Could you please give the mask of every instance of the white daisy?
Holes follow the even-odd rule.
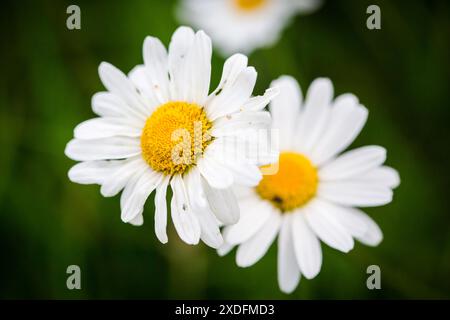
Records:
[[[278,39],[283,28],[288,24],[290,19],[300,12],[306,13],[315,10],[321,2],[320,0],[183,0],[178,10],[180,19],[196,27],[206,30],[211,36],[215,45],[226,55],[237,52],[249,53],[257,48],[269,46],[275,43]]]
[[[172,190],[171,214],[174,225],[181,239],[190,244],[197,244],[201,238],[210,247],[219,247],[223,241],[218,225],[235,223],[239,218],[239,207],[230,187],[233,183],[250,186],[257,185],[261,178],[257,163],[231,161],[222,155],[231,153],[223,142],[228,137],[226,128],[232,127],[236,129],[249,128],[253,129],[270,127],[270,114],[262,110],[276,93],[274,89],[268,89],[264,95],[251,98],[257,75],[255,68],[247,66],[247,57],[238,53],[226,60],[219,86],[209,95],[212,50],[210,38],[202,31],[195,32],[187,27],[179,27],[173,35],[167,53],[164,46],[156,37],[145,38],[143,49],[144,65],[137,66],[127,76],[110,64],[102,62],[99,67],[99,75],[107,91],[94,94],[92,101],[92,109],[99,117],[85,121],[77,126],[74,131],[75,138],[68,143],[65,152],[68,157],[81,162],[70,169],[69,178],[76,183],[101,185],[101,194],[106,197],[114,196],[123,189],[120,201],[122,221],[141,226],[144,202],[155,189],[155,234],[162,243],[167,243],[166,227],[167,223],[166,192],[169,184]]]
[[[280,137],[280,152],[278,172],[274,175],[264,175],[257,188],[244,188],[240,193],[239,200],[242,216],[238,223],[224,228],[225,245],[219,249],[219,254],[225,254],[238,244],[236,262],[240,267],[249,267],[263,257],[278,234],[278,283],[283,292],[290,293],[296,288],[302,274],[309,279],[314,278],[321,270],[322,256],[320,240],[330,246],[343,252],[349,252],[354,246],[354,238],[367,245],[376,246],[382,239],[382,232],[374,221],[357,207],[368,207],[384,205],[392,201],[393,190],[400,183],[398,174],[394,169],[382,165],[386,158],[386,150],[379,146],[365,146],[338,155],[353,142],[365,124],[368,112],[353,94],[343,94],[333,100],[333,86],[329,79],[319,78],[312,83],[303,102],[301,90],[294,78],[283,76],[273,82],[272,86],[280,88],[280,94],[269,104],[274,128],[278,128]]]

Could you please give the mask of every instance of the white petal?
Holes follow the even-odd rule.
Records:
[[[231,114],[240,110],[245,103],[247,102],[251,95],[255,84],[257,75],[256,70],[252,67],[248,67],[240,73],[235,81],[229,86],[223,88],[222,91],[216,93],[214,97],[208,100],[206,107],[206,111],[210,120],[214,120],[220,117]]]
[[[262,178],[261,171],[258,166],[257,159],[255,159],[248,157],[244,154],[246,150],[240,148],[235,145],[240,143],[238,142],[232,142],[230,145],[222,144],[223,139],[217,139],[215,143],[208,148],[208,153],[204,156],[213,159],[213,163],[217,163],[218,167],[215,171],[219,172],[223,171],[222,175],[228,174],[232,175],[233,182],[237,185],[253,187],[257,185]],[[240,140],[240,137],[236,138]],[[219,177],[215,178],[219,180]]]
[[[188,193],[191,206],[195,207],[199,206],[204,207],[208,205],[201,181],[201,176],[199,171],[197,167],[194,167],[189,170],[188,174],[186,174],[184,178],[188,189]]]
[[[396,188],[400,183],[400,177],[397,171],[390,167],[385,166],[381,166],[364,173],[355,178],[355,180],[370,184],[382,185],[391,188]]]
[[[271,88],[277,88],[281,93],[271,101],[269,108],[273,119],[272,127],[279,130],[280,144],[280,149],[288,149],[292,146],[291,141],[293,138],[294,130],[298,124],[300,111],[300,107],[302,102],[302,92],[296,80],[290,76],[282,76],[270,84]]]
[[[142,132],[142,128],[140,127],[143,123],[128,120],[123,118],[111,117],[108,118],[104,117],[96,118],[90,119],[81,123],[75,127],[74,132],[74,137],[78,139],[94,139],[105,138],[114,136],[118,136],[139,137]]]
[[[198,161],[197,166],[201,174],[206,180],[212,188],[221,189],[225,189],[230,187],[233,183],[233,176],[231,172],[218,162],[212,157],[205,154],[202,158]]]
[[[131,116],[132,112],[123,100],[119,97],[109,92],[98,92],[92,96],[92,100],[91,102],[93,111],[98,115],[105,117],[126,117]],[[134,119],[140,119],[139,117]]]
[[[308,279],[314,278],[320,271],[322,263],[322,252],[320,242],[305,220],[304,215],[306,213],[301,210],[293,214],[292,221],[292,232],[294,244],[294,247],[298,264],[302,274]]]
[[[329,203],[330,206],[334,206],[332,210],[333,214],[342,226],[354,237],[361,237],[366,233],[367,229],[367,224],[365,219],[361,217],[358,213],[359,209],[354,208],[350,207],[345,207]]]
[[[236,258],[236,262],[238,266],[243,267],[248,267],[252,265],[261,259],[270,247],[276,236],[280,227],[281,223],[281,215],[272,211],[268,219],[260,230],[252,237],[247,241],[240,245],[237,250]]]
[[[138,214],[135,218],[129,221],[129,223],[135,226],[139,226],[143,225],[144,221],[143,216],[142,214]]]
[[[271,121],[271,117],[269,112],[263,111],[245,111],[237,113],[217,119],[214,123],[211,133],[211,135],[216,137],[221,136],[229,135],[241,131],[251,129],[268,129]]]
[[[345,93],[336,97],[333,104],[333,108],[337,110],[341,108],[344,108],[348,106],[352,106],[355,107],[359,105],[359,99],[353,94],[349,93]]]
[[[204,194],[201,182],[201,178],[197,168],[193,167],[185,177],[191,205],[194,213],[198,218],[201,229],[201,239],[209,246],[213,248],[219,248],[223,243],[223,239],[220,232],[218,220],[214,215],[204,198]]]
[[[218,189],[212,188],[204,178],[201,178],[203,189],[211,209],[215,215],[222,223],[227,224],[232,224],[236,223],[239,219],[240,214],[239,208],[236,197],[231,189]]]
[[[214,215],[210,208],[208,207],[197,207],[195,213],[197,216],[200,224],[201,230],[201,240],[206,244],[212,248],[216,249],[222,246],[224,241],[221,233],[219,227],[217,219]]]
[[[237,53],[233,55],[226,60],[224,64],[222,75],[220,82],[218,86],[211,94],[209,98],[210,99],[216,96],[216,94],[226,88],[228,88],[234,83],[236,79],[242,71],[246,69],[248,63],[248,59],[245,55]]]
[[[120,199],[120,204],[122,208],[124,204],[131,197],[134,191],[137,182],[144,173],[144,172],[148,170],[150,168],[139,168],[131,177],[128,181],[125,187],[122,192]]]
[[[110,137],[107,138],[87,140],[73,139],[67,145],[65,151],[66,156],[74,160],[79,161],[102,160],[128,158],[137,155],[141,153],[140,142],[138,138],[126,137]]]
[[[351,178],[368,171],[381,165],[386,159],[386,151],[383,147],[377,146],[365,146],[346,152],[320,169],[319,174],[321,181],[327,181]]]
[[[148,166],[143,160],[141,156],[137,156],[123,161],[123,165],[116,170],[110,173],[104,180],[100,189],[101,193],[104,197],[109,197],[117,195],[126,185],[128,182],[137,171],[142,170]]]
[[[245,111],[259,111],[265,108],[279,93],[279,89],[277,88],[268,88],[270,89],[266,89],[266,90],[262,96],[256,96],[251,98],[245,102],[242,108]]]
[[[363,106],[357,104],[357,98],[348,94],[341,98],[342,99],[337,98],[331,110],[329,123],[324,133],[311,152],[311,159],[318,165],[324,163],[350,145],[358,135],[364,126],[368,116],[368,110]]]
[[[362,243],[366,245],[372,246],[376,246],[382,241],[383,237],[382,231],[376,223],[365,213],[358,209],[354,208],[351,212],[355,219],[359,219],[365,222],[366,226],[366,230],[364,234],[360,235],[355,235],[355,238]]]
[[[239,200],[243,200],[256,195],[255,190],[254,188],[251,188],[237,185],[232,187],[236,196]]]
[[[210,39],[202,30],[193,35],[192,30],[185,27],[180,27],[175,33],[172,39],[169,50],[169,60],[172,88],[172,99],[177,100],[181,100],[189,102],[194,102],[200,105],[203,105],[208,95],[210,80],[212,47]],[[181,34],[186,38],[180,39]]]
[[[308,205],[305,215],[305,217],[310,227],[321,240],[331,247],[346,253],[352,249],[354,245],[353,239],[349,232],[343,227],[335,216],[334,212],[336,208],[326,202],[316,199]]]
[[[112,93],[118,96],[123,100],[131,107],[130,110],[134,110],[135,114],[145,120],[148,115],[148,106],[145,105],[136,89],[130,80],[118,69],[112,65],[106,62],[102,62],[99,67],[99,75],[105,87]]]
[[[224,231],[224,237],[226,241],[231,244],[239,244],[245,242],[258,232],[264,225],[269,218],[273,210],[270,203],[254,198],[251,199],[240,201],[239,206],[241,214],[241,217],[237,223],[227,227]]]
[[[360,182],[334,181],[332,182],[323,182],[319,184],[318,191],[318,196],[329,201],[346,206],[368,207],[384,205],[392,201],[393,194],[391,189],[387,187],[368,183]]]
[[[224,256],[230,252],[234,247],[235,246],[228,243],[224,242],[222,246],[219,248],[218,248],[217,252],[219,256]]]
[[[137,215],[142,214],[144,205],[148,197],[154,189],[155,189],[162,179],[162,175],[160,173],[154,172],[149,168],[145,168],[142,173],[139,170],[135,175],[127,184],[121,197],[121,219],[125,222],[129,222],[134,219]]]
[[[159,39],[147,36],[144,42],[143,53],[146,75],[149,82],[152,87],[152,92],[161,104],[169,101],[170,96],[168,70],[168,61],[167,52],[164,46]]]
[[[234,181],[237,185],[250,187],[254,187],[258,185],[262,178],[261,172],[258,166],[252,164],[244,163],[238,163],[240,164],[231,165],[223,164],[233,173]]]
[[[164,244],[167,243],[168,239],[166,230],[167,224],[167,204],[166,193],[170,178],[169,176],[165,176],[160,184],[156,187],[155,204],[155,210],[154,223],[155,233],[159,241]]]
[[[292,232],[292,214],[288,214],[283,217],[283,219],[278,239],[277,273],[279,288],[285,293],[292,293],[300,281],[301,275],[299,267],[296,258]]]
[[[197,218],[193,213],[189,201],[188,194],[183,179],[179,174],[172,177],[170,184],[173,191],[173,195],[171,203],[171,213],[173,222],[179,236],[185,242],[193,245],[198,244],[200,237],[201,231],[199,222]]]
[[[168,59],[170,79],[171,100],[176,100],[187,101],[190,87],[188,81],[190,75],[188,74],[190,70],[186,62],[186,58],[194,42],[195,36],[194,32],[191,28],[182,26],[175,31],[172,37],[169,47]]]
[[[208,95],[210,82],[211,70],[211,62],[212,48],[211,39],[201,30],[196,33],[193,45],[187,57],[186,62],[189,67],[189,83],[191,87],[190,94],[187,99],[187,101],[191,101],[203,105]]]
[[[345,227],[350,234],[356,239],[365,244],[371,246],[376,246],[382,241],[383,237],[382,231],[374,221],[365,213],[359,209],[355,208],[347,207],[340,207],[336,206],[335,214],[341,225]]]
[[[149,108],[147,110],[149,113],[154,111],[155,108],[161,104],[160,100],[156,96],[155,88],[150,81],[148,76],[144,65],[137,65],[129,72],[128,76],[141,95],[143,100]]]
[[[309,153],[321,136],[325,128],[330,115],[330,106],[333,95],[333,86],[330,80],[325,78],[318,78],[311,83],[307,93],[304,107],[301,113],[297,136],[296,149],[303,153]]]
[[[123,161],[88,161],[86,162],[82,162],[75,165],[69,170],[68,175],[69,179],[73,182],[81,184],[102,184],[107,177],[119,167],[123,165]]]

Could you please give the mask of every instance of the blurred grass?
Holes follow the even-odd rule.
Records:
[[[276,281],[276,247],[272,247],[266,257],[250,269],[239,269],[234,262],[234,253],[222,258],[203,245],[191,247],[181,243],[170,224],[169,244],[161,245],[153,233],[153,196],[147,201],[144,227],[136,228],[121,222],[118,197],[103,199],[97,186],[82,186],[68,182],[67,171],[74,162],[64,156],[63,150],[76,124],[93,116],[90,106],[91,95],[103,89],[97,74],[97,66],[102,61],[109,61],[126,72],[142,61],[141,50],[145,35],[157,36],[167,45],[178,23],[173,17],[174,1],[76,1],[81,8],[82,30],[70,31],[65,28],[67,1],[43,1],[6,2],[1,10],[2,67],[3,75],[0,79],[0,253],[0,298],[369,298],[450,298],[450,207],[447,195],[449,188],[449,108],[450,4],[445,1],[327,1],[322,9],[315,14],[297,17],[284,33],[280,42],[274,47],[257,51],[250,56],[250,62],[259,72],[256,92],[260,93],[281,73],[296,76],[304,90],[318,75],[333,79],[336,93],[354,92],[370,110],[369,121],[354,145],[379,144],[388,148],[388,164],[399,170],[403,181],[391,205],[367,210],[381,226],[386,237],[378,248],[357,245],[350,254],[345,255],[324,246],[324,263],[321,274],[314,280],[302,280],[298,289],[290,296],[280,293]],[[368,291],[365,285],[366,267],[371,264],[380,265],[382,272],[382,291]],[[379,4],[382,12],[382,30],[368,31],[365,26],[367,5]],[[66,267],[71,264],[80,265],[82,272],[82,291],[66,290]],[[216,54],[213,58],[213,85],[218,82],[224,60]]]

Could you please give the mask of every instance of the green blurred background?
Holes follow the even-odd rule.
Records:
[[[66,172],[75,163],[64,156],[64,145],[71,139],[75,124],[94,116],[90,108],[91,95],[103,89],[97,74],[97,67],[101,61],[108,61],[126,72],[142,61],[141,50],[145,35],[158,36],[166,45],[179,23],[174,17],[175,1],[12,1],[4,3],[1,10],[0,145],[0,298],[274,298],[278,299],[343,298],[450,298],[450,247],[449,154],[450,6],[448,1],[327,1],[319,11],[307,16],[298,16],[286,30],[278,44],[271,48],[256,51],[249,58],[258,71],[257,93],[262,93],[272,80],[282,74],[296,76],[304,90],[315,77],[326,76],[333,80],[336,93],[354,92],[370,110],[368,123],[353,146],[380,144],[388,149],[388,164],[400,170],[402,182],[391,205],[367,210],[381,226],[385,239],[378,248],[371,248],[358,244],[347,256],[323,245],[324,261],[321,273],[313,280],[303,279],[294,294],[284,295],[279,291],[276,279],[276,249],[273,245],[268,254],[252,268],[242,269],[235,266],[234,253],[222,258],[204,245],[192,247],[181,242],[170,223],[168,244],[160,245],[153,232],[153,195],[147,203],[144,227],[135,227],[121,222],[119,198],[101,198],[98,185],[84,186],[70,183]],[[66,287],[66,267],[72,264],[80,265],[82,273],[82,290],[69,291]],[[371,31],[366,28],[366,7],[371,4],[379,4],[382,15],[382,30]],[[382,289],[371,291],[366,288],[366,267],[372,264],[381,266]],[[82,30],[66,29],[66,7],[71,4],[80,5]],[[224,59],[215,53],[213,60],[213,87],[218,83]]]

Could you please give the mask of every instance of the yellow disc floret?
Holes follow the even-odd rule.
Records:
[[[166,103],[158,107],[147,120],[141,136],[141,146],[143,158],[154,170],[169,175],[180,173],[184,173],[190,167],[195,164],[198,156],[202,154],[211,140],[209,134],[212,125],[203,109],[198,104],[177,101]]]
[[[235,5],[239,10],[248,12],[251,11],[261,8],[266,2],[268,0],[233,0],[233,1]]]
[[[264,175],[256,189],[260,197],[269,201],[283,212],[287,212],[304,205],[314,196],[317,190],[318,180],[317,170],[307,158],[300,154],[292,152],[284,152],[280,154],[277,173],[273,175]]]

